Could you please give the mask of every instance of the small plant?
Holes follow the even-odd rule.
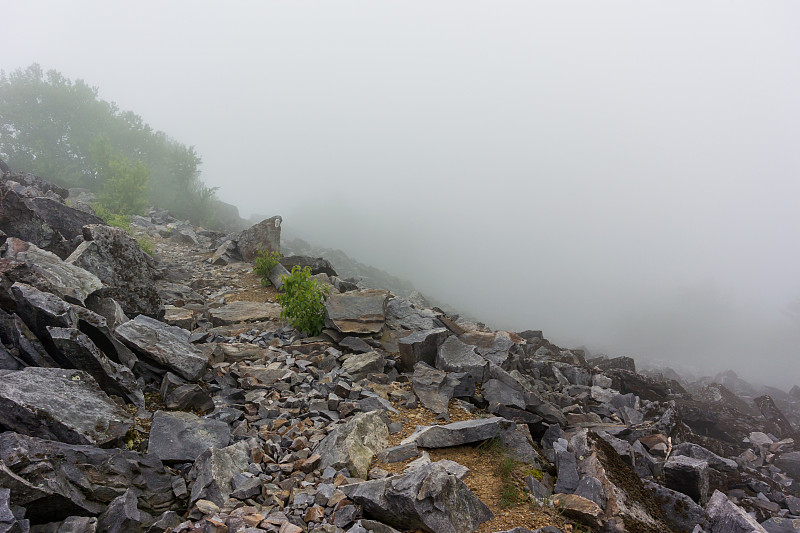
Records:
[[[500,461],[498,465],[498,472],[503,478],[507,478],[515,470],[517,466],[517,462],[511,458],[507,456],[503,456]]]
[[[282,307],[281,318],[288,319],[294,328],[311,336],[319,335],[324,327],[325,313],[325,303],[330,289],[317,281],[311,278],[311,268],[307,267],[294,266],[289,276],[282,276],[283,292],[278,295],[278,301]]]
[[[501,491],[500,507],[504,509],[506,508],[515,506],[520,500],[521,496],[521,492],[517,486],[510,483],[506,483],[503,487]]]
[[[269,252],[260,249],[254,263],[253,272],[260,277],[262,286],[269,286],[270,282],[268,277],[273,268],[280,262],[280,255],[277,251]]]
[[[118,227],[130,233],[132,229],[130,216],[122,214],[118,214],[113,212],[103,204],[98,202],[93,205],[96,215],[104,220],[109,226]]]
[[[154,246],[152,241],[145,234],[140,236],[136,236],[134,237],[137,241],[141,249],[149,255],[153,256],[154,252]]]

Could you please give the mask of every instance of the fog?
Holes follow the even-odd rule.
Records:
[[[793,2],[558,2],[457,2],[17,2],[6,6],[0,41],[0,65],[6,72],[35,63],[98,87],[101,97],[140,114],[148,124],[197,149],[203,160],[203,179],[245,216],[282,214],[286,230],[411,281],[421,292],[501,329],[543,329],[546,337],[565,346],[586,346],[593,353],[651,358],[702,374],[732,368],[747,379],[787,387],[800,381],[800,314],[786,311],[800,296],[800,4]]]

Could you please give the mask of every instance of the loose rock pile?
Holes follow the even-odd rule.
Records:
[[[330,264],[320,258],[288,257],[285,265],[312,265],[316,278],[332,286],[324,334],[310,339],[281,322],[274,290],[252,284],[249,261],[258,249],[280,250],[280,217],[274,217],[238,234],[223,235],[177,221],[161,210],[134,219],[135,228],[156,238],[156,258],[145,254],[125,231],[105,226],[97,217],[66,205],[67,191],[28,174],[6,173],[0,182],[0,487],[0,532],[215,532],[471,532],[490,524],[496,513],[468,487],[470,471],[455,460],[430,460],[437,450],[496,443],[507,457],[537,474],[525,477],[526,497],[537,506],[555,506],[563,516],[560,532],[570,520],[597,531],[705,531],[714,533],[800,531],[800,449],[797,442],[800,389],[762,391],[728,372],[712,380],[687,382],[671,371],[639,373],[630,357],[587,359],[585,352],[556,347],[536,331],[499,332],[336,275]],[[436,421],[403,433],[402,411],[428,410]],[[471,415],[453,422],[454,409]]]

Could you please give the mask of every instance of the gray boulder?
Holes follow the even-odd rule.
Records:
[[[112,500],[108,507],[97,519],[97,528],[100,532],[107,533],[129,533],[143,530],[144,523],[150,521],[151,517],[138,509],[138,500],[133,490],[129,489],[124,494]]]
[[[281,226],[282,218],[279,216],[274,216],[256,224],[234,236],[233,239],[236,242],[239,254],[245,262],[253,262],[260,250],[268,252],[280,252],[280,244]]]
[[[11,432],[0,433],[0,486],[11,488],[11,505],[23,506],[31,511],[29,518],[35,518],[36,523],[60,521],[75,514],[96,516],[102,513],[113,499],[132,489],[137,495],[139,509],[150,514],[157,515],[171,509],[180,510],[180,504],[172,489],[173,478],[156,457],[122,449],[103,449],[87,445],[73,445],[30,437]]]
[[[292,270],[294,266],[298,266],[302,268],[309,267],[311,270],[312,275],[325,274],[331,277],[334,277],[338,275],[329,261],[321,257],[312,257],[300,255],[294,255],[292,256],[282,257],[280,260],[280,264],[284,266],[288,271]]]
[[[337,469],[347,468],[352,476],[366,479],[372,459],[379,451],[386,447],[389,432],[385,423],[376,411],[366,413],[358,413],[344,424],[338,426],[323,439],[314,449],[314,453],[321,456],[320,470],[330,467]]]
[[[122,229],[108,226],[91,224],[84,227],[83,232],[84,240],[67,259],[67,263],[76,265],[96,275],[107,286],[101,291],[102,296],[111,297],[119,303],[127,315],[132,316],[142,314],[158,318],[164,315],[163,303],[158,293],[148,259],[135,239]]]
[[[123,437],[133,422],[131,416],[108,397],[89,374],[83,371],[53,368],[40,368],[28,367],[23,370],[8,372],[0,375],[0,425],[23,434],[75,444],[101,445],[117,441]]]
[[[12,511],[10,507],[10,489],[6,488],[0,488],[0,533],[28,533],[30,526],[29,521],[24,519],[19,519]]]
[[[472,533],[481,523],[495,518],[489,508],[472,493],[463,482],[454,475],[449,474],[444,466],[438,463],[431,463],[411,470],[406,473],[381,479],[341,487],[348,498],[362,506],[365,517],[372,517],[399,529],[406,530],[420,529],[427,532],[438,533]]]
[[[221,449],[209,448],[196,458],[194,465],[190,472],[190,478],[194,480],[191,487],[190,504],[194,504],[198,499],[204,499],[213,502],[219,506],[223,505],[234,489],[233,480],[239,474],[247,470],[250,463],[250,454],[248,445],[246,441],[241,441]]]
[[[170,412],[158,411],[154,414],[149,437],[148,452],[155,455],[164,462],[192,462],[203,452],[209,448],[223,448],[229,445],[231,437],[231,432],[228,424],[223,421],[199,417],[193,414],[185,412]]]
[[[146,316],[140,315],[134,319],[118,326],[115,332],[118,337],[135,352],[142,357],[159,366],[172,371],[184,378],[191,381],[196,381],[201,377],[208,363],[208,359],[197,352],[189,342],[190,332],[175,326],[171,326]]]
[[[705,530],[709,530],[711,526],[708,516],[704,508],[698,504],[688,496],[649,480],[643,480],[644,486],[651,492],[662,511],[666,521],[674,531],[692,531],[695,526],[699,525]]]
[[[574,453],[568,449],[567,443],[565,439],[560,439],[554,443],[553,448],[555,452],[557,472],[557,481],[553,491],[559,493],[570,494],[574,493],[578,486],[580,479],[577,467],[577,460]]]
[[[674,447],[672,451],[672,455],[682,455],[706,461],[710,467],[718,470],[731,472],[739,469],[736,461],[722,457],[699,445],[688,442],[684,442]]]
[[[398,340],[398,344],[400,356],[398,370],[402,372],[409,372],[414,369],[414,365],[418,362],[423,362],[431,366],[435,366],[438,349],[448,336],[450,332],[445,328],[437,328],[432,330],[418,331],[414,332],[409,335]]]
[[[750,515],[743,509],[729,500],[725,494],[716,489],[706,505],[706,512],[711,522],[711,533],[766,533],[765,529]]]
[[[144,396],[134,374],[128,367],[110,360],[104,353],[100,351],[90,338],[77,329],[69,328],[47,327],[51,339],[64,358],[69,361],[74,368],[79,368],[90,374],[96,381],[102,390],[110,395],[117,395],[129,402],[140,407],[145,407]]]
[[[474,346],[467,345],[454,336],[449,336],[438,349],[436,360],[436,368],[450,372],[465,372],[472,375],[477,383],[483,383],[488,375],[489,362],[477,353]]]
[[[326,326],[334,328],[345,334],[368,334],[380,332],[384,325],[386,308],[389,292],[384,290],[370,289],[330,295],[326,302]]]
[[[440,448],[460,445],[483,441],[496,437],[500,437],[501,433],[514,427],[514,423],[499,417],[491,417],[489,418],[478,419],[456,422],[445,425],[426,426],[418,429],[411,435],[402,441],[402,445],[413,442],[419,447],[426,448]]]
[[[672,455],[664,465],[664,470],[665,483],[667,487],[687,495],[697,502],[702,504],[707,500],[709,487],[709,469],[706,461],[689,457]]]
[[[783,453],[775,457],[774,464],[795,480],[800,482],[800,451],[796,451],[794,452]]]
[[[450,376],[447,372],[435,369],[423,362],[418,362],[414,368],[414,373],[412,377],[412,390],[417,396],[424,407],[449,420],[449,401],[453,397],[455,389],[459,385],[458,380]]]
[[[800,519],[792,519],[776,517],[773,517],[761,523],[761,526],[769,533],[795,533],[800,532]]]
[[[350,375],[356,380],[364,378],[373,373],[382,373],[385,367],[385,358],[378,352],[373,351],[365,353],[349,355],[342,364],[342,371]]]

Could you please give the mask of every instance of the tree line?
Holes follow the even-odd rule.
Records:
[[[185,219],[207,227],[215,227],[215,188],[209,187],[200,179],[201,158],[192,146],[187,146],[152,128],[133,112],[120,110],[116,104],[98,98],[98,88],[89,86],[82,80],[71,80],[54,70],[44,72],[38,63],[8,74],[0,71],[0,155],[12,169],[28,171],[69,188],[74,187],[89,189],[97,196],[100,208],[111,213],[127,215],[141,214],[148,205],[169,210],[176,218]]]

